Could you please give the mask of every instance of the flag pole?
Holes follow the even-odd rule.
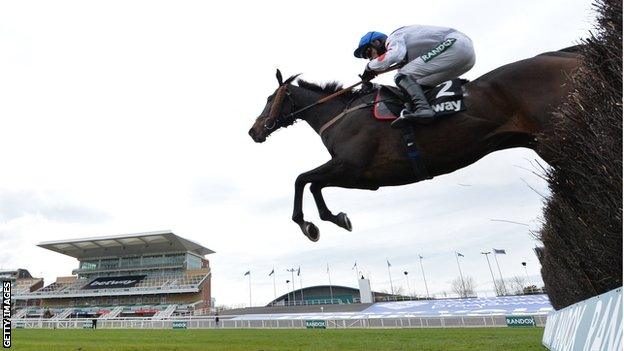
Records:
[[[356,281],[356,282],[359,281],[358,268],[357,261],[355,261],[354,266],[353,265],[352,270],[355,269]]]
[[[252,300],[251,283],[251,273],[249,273],[249,295],[250,303],[250,307],[252,307]]]
[[[291,294],[289,291],[287,294],[288,304],[292,303],[291,302]],[[290,280],[287,279],[286,281],[287,289],[289,289]],[[287,306],[287,305],[284,301],[284,305]]]
[[[531,286],[531,284],[528,274],[526,264],[527,264],[526,262],[522,262],[522,265],[525,271],[525,273],[527,280],[527,286]]]
[[[391,263],[390,265],[389,261],[387,257],[387,265],[389,276],[391,288],[391,293],[394,297],[394,292],[392,279],[390,269]]]
[[[304,299],[304,295],[302,283],[302,278],[300,268],[300,266],[297,271],[300,279],[300,292],[302,304],[303,306]]]
[[[488,255],[492,253],[490,252],[481,252],[481,254],[485,255],[491,275],[494,286],[494,291],[496,296],[498,296],[497,286],[495,280],[492,269],[490,263]]]
[[[429,297],[429,292],[426,280],[423,266],[422,261],[423,257],[420,255],[419,255],[421,270],[426,290],[427,298]]]
[[[330,299],[331,299],[330,303],[333,304],[333,292],[332,288],[331,277],[330,272],[329,265],[327,262],[327,272],[329,281]]]
[[[276,277],[274,270],[274,266],[272,272],[273,277],[274,289],[274,303],[276,299],[276,279],[275,275]]]
[[[293,307],[295,304],[296,297],[295,293],[295,289],[294,274],[295,269],[293,268],[288,269],[286,270],[291,273],[292,292],[293,296]]]
[[[455,252],[456,259],[460,276],[462,287],[462,294],[460,294],[460,297],[467,297],[464,281],[462,272],[460,266],[458,258],[459,257],[459,253],[457,252]],[[466,295],[464,296],[461,295]]]
[[[411,291],[409,283],[408,271],[404,271],[404,274],[406,278],[407,286],[407,296],[409,297],[413,296],[411,294]]]
[[[493,249],[494,253],[493,255],[495,259],[499,273],[501,279],[501,283],[503,288],[503,295],[506,295],[507,293],[506,287],[505,284],[500,268],[497,258],[497,250],[495,249]]]

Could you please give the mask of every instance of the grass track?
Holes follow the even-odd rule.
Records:
[[[541,346],[542,328],[470,328],[450,329],[346,329],[312,330],[295,329],[291,330],[269,329],[264,330],[244,329],[198,330],[69,330],[19,329],[13,331],[13,350],[60,351],[79,350],[83,351],[102,350],[146,351],[151,350],[181,351],[196,350],[378,350],[530,350],[547,350]]]

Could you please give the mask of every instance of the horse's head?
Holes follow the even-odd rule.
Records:
[[[295,111],[295,104],[288,88],[290,84],[298,75],[292,76],[285,81],[282,80],[282,75],[278,68],[276,75],[279,85],[276,91],[268,97],[267,102],[262,112],[249,131],[249,134],[254,141],[259,143],[264,142],[269,135],[279,128],[288,126],[294,123],[296,117],[291,113]]]

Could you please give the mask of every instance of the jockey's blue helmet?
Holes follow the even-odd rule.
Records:
[[[361,38],[357,48],[354,52],[354,56],[357,58],[367,58],[363,56],[365,49],[369,46],[373,45],[372,41],[378,40],[382,42],[382,48],[375,47],[379,50],[377,51],[383,50],[383,46],[387,37],[384,33],[373,31],[367,33]]]

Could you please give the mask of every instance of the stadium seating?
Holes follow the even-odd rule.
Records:
[[[133,287],[124,290],[128,292],[137,292],[143,290],[157,290],[174,291],[180,289],[196,289],[209,274],[204,271],[192,273],[180,273],[176,274],[147,276]],[[72,282],[66,280],[55,282],[32,293],[24,292],[28,295],[45,295],[52,296],[57,295],[61,296],[69,294],[79,294],[92,295],[101,291],[120,291],[116,289],[95,289],[85,290],[82,288],[94,278],[90,279],[76,279]]]
[[[13,294],[21,294],[25,293],[30,292],[31,287],[40,282],[44,280],[40,278],[34,278],[30,279],[26,278],[27,279],[20,279],[16,280],[15,285],[13,288]]]

